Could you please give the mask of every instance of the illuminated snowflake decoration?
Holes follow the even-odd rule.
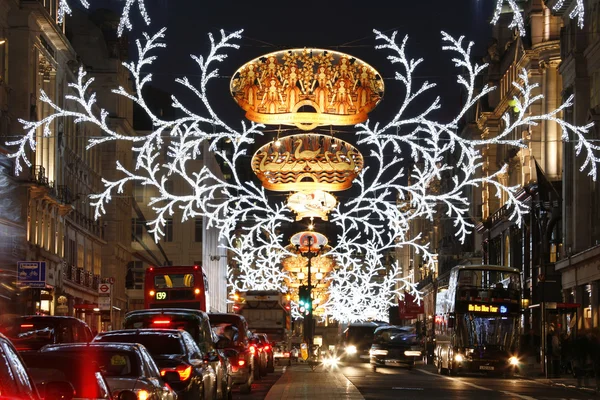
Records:
[[[140,13],[146,24],[150,25],[150,18],[145,6],[144,0],[126,0],[119,24],[117,29],[118,37],[122,35],[125,28],[131,31],[133,28],[130,18],[131,7],[137,2]],[[72,15],[72,10],[68,4],[68,0],[59,0],[57,19],[59,23],[63,23],[65,15]],[[90,3],[86,0],[79,0],[82,6],[86,8],[86,9],[90,7]]]
[[[513,18],[509,25],[509,28],[517,28],[521,36],[525,36],[526,32],[522,14],[516,0],[496,0],[496,6],[493,17],[491,21],[492,24],[496,24],[498,21],[502,13],[504,3],[507,3],[512,12]],[[584,6],[584,0],[577,0],[574,8],[568,16],[572,19],[578,18],[578,27],[583,28],[584,24],[584,17],[585,13]],[[553,11],[557,11],[563,7],[565,0],[560,0],[553,6]]]
[[[339,228],[339,235],[325,255],[335,259],[337,268],[330,274],[328,300],[322,306],[326,315],[345,322],[374,318],[387,320],[387,308],[409,291],[420,301],[420,294],[410,278],[402,276],[402,268],[396,263],[386,266],[383,255],[400,247],[410,247],[422,256],[426,266],[434,267],[434,255],[420,233],[411,236],[412,221],[431,220],[441,212],[453,219],[458,239],[463,242],[474,228],[469,216],[468,189],[484,186],[495,190],[498,197],[503,196],[515,222],[520,223],[528,208],[514,196],[519,187],[506,187],[497,180],[506,168],[489,175],[483,175],[481,148],[492,143],[524,147],[523,141],[507,139],[515,129],[550,120],[560,125],[565,140],[570,132],[577,140],[577,153],[586,153],[584,167],[596,179],[599,147],[583,137],[592,125],[577,127],[560,119],[561,112],[572,104],[572,97],[557,109],[542,115],[530,114],[531,105],[543,98],[533,93],[538,86],[530,84],[525,70],[514,84],[520,95],[514,98],[516,116],[504,115],[505,129],[495,137],[475,140],[460,137],[457,124],[468,110],[495,88],[487,86],[475,91],[475,79],[487,66],[471,63],[471,44],[442,33],[443,49],[454,54],[453,60],[459,71],[457,80],[467,93],[465,105],[450,122],[442,123],[433,119],[432,113],[441,107],[439,97],[417,113],[407,114],[417,107],[414,103],[436,86],[427,82],[417,85],[412,81],[416,68],[423,61],[406,57],[407,36],[398,44],[395,33],[389,36],[375,30],[380,49],[389,52],[389,61],[398,67],[395,78],[404,88],[404,98],[398,100],[398,110],[388,123],[367,122],[357,126],[360,139],[357,144],[372,160],[354,182],[358,193],[349,201],[339,204],[329,217]],[[170,121],[152,113],[142,95],[142,88],[154,78],[145,69],[156,60],[155,52],[164,47],[165,29],[137,41],[138,60],[123,63],[132,75],[133,89],[119,87],[112,91],[137,103],[151,119],[155,129],[146,135],[126,136],[112,130],[108,122],[108,112],[102,108],[97,112],[96,95],[90,91],[94,81],[82,67],[62,108],[41,91],[41,100],[52,113],[40,121],[21,121],[25,131],[24,137],[7,144],[15,147],[15,171],[21,173],[24,164],[31,166],[26,154],[36,148],[36,136],[50,136],[56,118],[72,118],[75,123],[94,124],[103,131],[103,136],[89,138],[88,149],[110,141],[130,141],[136,164],[130,169],[117,161],[116,168],[123,178],[113,181],[102,179],[106,190],[91,197],[96,219],[106,212],[105,207],[130,181],[154,188],[158,194],[149,201],[156,217],[147,224],[157,240],[163,237],[167,220],[177,212],[182,214],[182,221],[201,217],[218,230],[236,264],[229,272],[231,290],[266,289],[284,290],[287,273],[281,270],[281,260],[291,255],[282,244],[281,227],[295,219],[285,204],[271,200],[265,189],[241,178],[237,171],[247,167],[247,153],[264,126],[243,120],[238,127],[229,126],[213,110],[207,92],[208,83],[218,76],[217,65],[226,59],[226,49],[237,49],[241,31],[228,34],[222,31],[218,40],[209,34],[210,50],[206,56],[192,56],[200,71],[200,80],[176,79],[197,98],[193,110],[172,95],[172,103],[183,117]],[[206,143],[209,151],[232,167],[232,177],[226,181],[205,166],[196,171],[193,167]],[[188,186],[185,194],[168,192],[166,182],[176,177]],[[431,190],[433,185],[449,174],[444,191]],[[220,150],[223,143],[229,143],[230,151]]]

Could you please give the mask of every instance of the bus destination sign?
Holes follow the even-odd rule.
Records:
[[[499,305],[475,304],[468,304],[468,311],[471,312],[494,313],[505,314],[509,311],[507,307],[503,305]]]

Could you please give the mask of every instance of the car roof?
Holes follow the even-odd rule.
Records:
[[[192,315],[207,319],[208,317],[207,313],[201,310],[194,309],[174,308],[154,308],[152,309],[147,309],[137,310],[131,311],[125,314],[125,318],[134,316],[155,315],[184,315],[188,316]]]
[[[53,344],[47,345],[42,348],[39,352],[62,350],[66,350],[83,349],[87,348],[92,349],[101,349],[105,348],[129,351],[139,351],[143,348],[143,345],[137,343],[117,342],[91,342],[89,343],[75,343]]]
[[[75,317],[69,316],[56,316],[36,315],[24,315],[17,317],[16,320],[20,320],[24,319],[31,320],[43,320],[64,321],[74,321],[80,323],[85,323],[85,322]]]
[[[145,334],[168,335],[175,335],[182,336],[188,332],[177,329],[152,328],[140,328],[138,329],[125,329],[102,332],[96,335],[100,337],[105,336],[110,336],[126,334]]]

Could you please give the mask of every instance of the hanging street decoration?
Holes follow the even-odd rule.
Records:
[[[503,126],[496,136],[473,139],[460,136],[457,126],[464,115],[495,88],[488,85],[476,87],[478,76],[488,66],[472,62],[471,44],[442,32],[443,50],[449,52],[457,69],[457,83],[465,94],[462,107],[448,121],[438,121],[433,114],[443,106],[439,98],[429,102],[423,94],[433,91],[435,84],[415,79],[417,67],[424,60],[407,57],[408,36],[398,41],[396,32],[389,35],[374,30],[379,49],[388,53],[388,59],[396,69],[394,77],[404,93],[393,100],[397,111],[386,121],[368,121],[365,116],[383,96],[383,81],[376,71],[352,56],[326,50],[297,50],[277,52],[246,64],[235,75],[230,86],[233,96],[251,119],[231,126],[214,111],[207,89],[209,83],[218,76],[217,65],[226,61],[227,50],[240,48],[241,31],[230,33],[220,32],[220,39],[209,35],[210,47],[206,56],[192,56],[200,75],[192,80],[185,77],[174,80],[196,98],[187,105],[174,94],[171,100],[180,117],[169,121],[152,112],[141,93],[155,77],[145,69],[156,61],[159,50],[165,49],[165,28],[137,40],[138,59],[122,63],[131,73],[132,87],[113,88],[113,92],[137,103],[152,121],[153,131],[130,136],[114,131],[108,122],[109,112],[98,107],[93,78],[81,67],[64,100],[54,101],[41,89],[40,98],[49,114],[38,121],[21,121],[24,135],[6,144],[14,147],[15,173],[20,174],[42,137],[51,137],[59,119],[69,118],[76,124],[95,124],[104,135],[89,137],[87,149],[113,141],[130,143],[135,162],[130,168],[117,160],[115,167],[120,176],[113,180],[103,179],[105,190],[91,197],[96,219],[106,212],[105,206],[132,181],[157,191],[149,204],[155,214],[147,225],[157,241],[164,236],[167,219],[178,213],[183,221],[202,217],[219,232],[238,267],[228,272],[232,290],[285,290],[291,274],[282,267],[283,260],[298,254],[283,244],[282,227],[295,219],[286,202],[270,199],[266,189],[299,192],[318,190],[333,191],[356,187],[355,196],[337,204],[328,217],[338,233],[324,253],[336,266],[325,279],[330,281],[325,302],[321,305],[325,316],[347,322],[374,318],[387,320],[386,310],[408,291],[419,300],[420,294],[410,276],[405,276],[399,263],[386,263],[384,254],[406,247],[423,257],[425,268],[433,268],[435,254],[422,232],[411,231],[413,221],[431,220],[441,214],[453,220],[456,237],[462,242],[473,231],[468,192],[478,186],[504,199],[511,219],[519,225],[528,209],[516,195],[520,187],[506,186],[499,179],[507,170],[506,166],[494,173],[483,171],[482,149],[494,143],[523,149],[527,145],[521,140],[511,139],[513,131],[541,123],[559,125],[565,140],[574,141],[577,155],[583,153],[582,167],[596,180],[600,146],[585,137],[592,125],[576,126],[562,119],[562,112],[574,102],[572,96],[556,108],[538,114],[542,94],[524,69],[516,78],[514,105],[503,117]],[[322,124],[356,124],[357,146],[318,134],[293,135],[261,147],[248,166],[247,153],[266,124],[293,124],[307,130]],[[214,174],[206,165],[195,169],[205,143],[214,156],[233,168],[228,180]],[[265,187],[241,178],[240,169],[251,167]],[[186,185],[173,194],[166,182],[178,178]],[[127,0],[123,19],[136,0]],[[431,190],[444,178],[444,190]],[[358,147],[370,158],[367,167]],[[318,237],[315,243],[324,244],[316,232],[303,232]],[[226,152],[220,143],[231,143]]]
[[[354,125],[367,120],[367,113],[377,105],[383,96],[384,84],[380,75],[373,67],[354,57],[337,51],[318,49],[289,49],[268,54],[248,62],[238,69],[231,80],[230,88],[233,98],[246,112],[246,118],[252,121],[272,125],[294,125],[303,130],[312,130],[318,126],[331,125]]]
[[[332,191],[345,190],[352,186],[352,182],[358,175],[363,168],[364,162],[361,154],[355,147],[348,143],[327,135],[311,134],[302,134],[283,137],[276,142],[269,142],[258,150],[254,155],[251,162],[252,169],[262,183],[265,188],[275,191],[311,191],[315,190]]]
[[[296,222],[305,218],[320,218],[324,221],[328,221],[328,214],[337,206],[337,201],[335,197],[329,193],[322,190],[313,190],[294,193],[288,197],[287,204],[288,208],[296,213]]]

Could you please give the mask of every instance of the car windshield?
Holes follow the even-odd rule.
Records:
[[[89,362],[97,365],[106,377],[138,377],[142,375],[141,369],[135,352],[130,350],[123,350],[115,348],[88,347],[78,346],[79,347],[59,348],[50,348],[48,352],[55,352],[61,354],[75,354],[83,358]]]
[[[110,342],[133,343],[139,343],[145,346],[151,355],[180,355],[185,354],[180,336],[174,333],[166,332],[142,332],[111,332],[97,336],[94,340],[94,342]]]
[[[109,398],[109,391],[104,380],[101,375],[99,366],[81,355],[77,354],[69,354],[57,355],[41,353],[25,353],[22,356],[30,374],[35,383],[42,398],[45,398],[45,383],[52,381],[67,381],[72,384],[76,392],[75,398]]]
[[[380,330],[376,332],[374,340],[375,342],[384,343],[400,344],[413,345],[418,343],[417,336],[410,331],[403,329],[396,329],[386,329]]]
[[[15,345],[20,350],[37,350],[47,344],[51,344],[57,342],[64,342],[68,341],[68,329],[65,327],[61,329],[54,321],[47,319],[38,320],[16,319],[11,325],[2,327],[2,331]]]
[[[199,328],[198,320],[193,317],[189,317],[182,315],[180,315],[165,313],[159,314],[143,314],[130,316],[126,317],[124,324],[124,329],[160,328],[185,330],[199,343],[210,342],[213,338],[204,336],[204,332]]]

